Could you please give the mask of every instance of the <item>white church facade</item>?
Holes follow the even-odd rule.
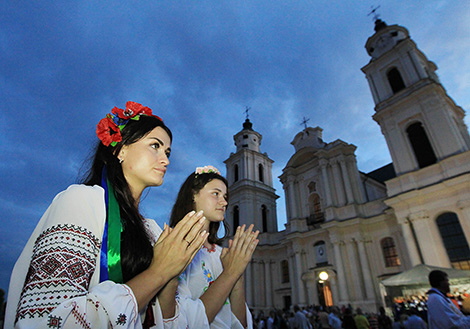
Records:
[[[464,112],[447,94],[435,73],[437,68],[417,47],[406,28],[376,20],[375,34],[366,41],[366,49],[372,60],[361,69],[368,81],[375,104],[374,120],[380,125],[391,155],[392,163],[369,173],[359,172],[355,154],[356,147],[341,140],[326,143],[322,138],[322,129],[309,127],[298,133],[292,141],[295,151],[286,165],[280,178],[285,193],[287,222],[285,230],[277,232],[276,202],[277,196],[273,187],[272,160],[260,150],[262,136],[254,130],[250,121],[246,120],[241,131],[234,136],[236,151],[225,161],[229,183],[230,203],[226,219],[231,227],[252,222],[262,231],[259,244],[245,277],[247,303],[255,310],[281,309],[293,305],[349,305],[375,312],[384,302],[380,281],[419,264],[470,269],[470,136],[463,120]]]

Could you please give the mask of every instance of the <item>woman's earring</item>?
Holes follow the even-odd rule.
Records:
[[[119,162],[120,164],[124,161],[123,160],[122,158],[119,158]]]

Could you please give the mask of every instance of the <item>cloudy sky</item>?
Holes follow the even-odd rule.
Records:
[[[367,173],[391,161],[378,125],[372,119],[374,106],[365,77],[359,69],[370,61],[363,44],[374,33],[371,6],[380,6],[378,12],[385,23],[406,26],[418,46],[439,68],[437,72],[451,97],[467,111],[470,107],[470,1],[413,1],[283,1],[277,0],[230,1],[216,0],[180,1],[39,1],[7,0],[2,2],[0,36],[0,86],[1,104],[0,137],[0,288],[7,290],[11,269],[37,222],[57,193],[79,180],[85,162],[97,140],[95,133],[96,125],[114,106],[124,107],[127,100],[133,100],[153,109],[174,132],[171,162],[163,186],[151,190],[142,205],[142,212],[162,224],[167,220],[178,189],[186,176],[197,166],[211,164],[226,172],[224,162],[235,149],[233,135],[242,129],[245,106],[251,107],[250,118],[254,129],[263,135],[261,149],[274,160],[273,175],[278,196],[278,225],[281,230],[285,222],[285,208],[282,187],[277,178],[294,151],[291,141],[300,130],[303,117],[310,118],[309,125],[323,127],[323,139],[327,142],[341,139],[358,147],[356,152],[359,169]]]

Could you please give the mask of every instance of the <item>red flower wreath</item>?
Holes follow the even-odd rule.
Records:
[[[153,116],[158,118],[159,120],[163,122],[163,120],[157,116],[153,115],[151,109],[147,107],[145,107],[138,103],[130,101],[129,100],[126,104],[126,108],[125,110],[115,107],[112,109],[112,113],[118,116],[119,118],[127,120],[128,119],[133,119],[138,120],[140,114],[141,115]]]
[[[98,138],[102,141],[103,145],[108,146],[110,145],[114,147],[118,142],[122,141],[121,131],[130,120],[139,120],[141,115],[153,116],[163,122],[161,118],[153,114],[151,109],[135,102],[127,101],[125,110],[115,107],[112,109],[111,114],[106,115],[106,117],[100,121],[97,127],[97,131]]]
[[[122,139],[121,133],[119,128],[109,115],[108,115],[98,123],[96,132],[99,139],[102,141],[103,145],[108,146],[112,143],[116,143],[121,141]]]

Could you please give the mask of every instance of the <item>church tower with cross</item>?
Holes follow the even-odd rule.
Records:
[[[260,236],[260,242],[246,271],[245,284],[247,302],[254,311],[288,308],[292,305],[349,305],[359,307],[368,312],[376,312],[380,306],[390,306],[393,300],[384,294],[386,279],[411,269],[420,264],[449,268],[470,270],[470,137],[463,120],[464,112],[449,96],[436,75],[437,66],[420,51],[406,28],[396,25],[388,26],[375,15],[376,8],[372,11],[376,22],[375,33],[366,41],[366,49],[372,60],[361,69],[366,75],[375,104],[374,120],[380,125],[392,158],[391,163],[368,173],[358,171],[354,145],[341,140],[324,141],[322,128],[307,126],[308,119],[303,119],[303,128],[292,140],[294,151],[279,177],[284,189],[286,204],[286,229],[278,232],[268,228]],[[245,207],[250,213],[259,214],[260,204],[268,205],[265,200],[271,200],[275,208],[276,197],[274,191],[259,182],[259,163],[265,170],[272,161],[258,149],[262,136],[253,130],[247,117],[243,130],[234,136],[237,152],[226,161],[232,201],[237,205],[238,217],[233,217],[234,209],[229,210],[230,220],[242,220],[241,212]],[[254,223],[260,228],[260,220],[255,216]],[[419,292],[424,295],[428,287]]]
[[[230,204],[226,216],[226,220],[230,227],[232,232],[240,225],[253,223],[260,232],[277,232],[277,220],[276,199],[278,198],[273,187],[272,166],[273,160],[270,159],[266,153],[261,153],[260,147],[262,139],[262,135],[253,129],[253,125],[250,121],[248,115],[250,108],[246,108],[246,119],[243,125],[243,129],[233,136],[236,148],[236,152],[230,154],[230,157],[225,161],[229,188]]]
[[[395,214],[402,228],[408,252],[413,265],[421,264],[470,269],[470,250],[468,244],[470,239],[470,200],[468,196],[470,176],[470,137],[464,121],[464,111],[447,93],[436,74],[437,66],[420,51],[406,28],[398,25],[389,25],[377,18],[375,22],[375,33],[367,40],[365,48],[372,60],[362,68],[368,81],[375,105],[375,113],[373,118],[380,126],[390,152],[396,177],[386,182],[388,198],[385,203],[394,209]],[[449,230],[460,236],[459,243],[449,235]]]

